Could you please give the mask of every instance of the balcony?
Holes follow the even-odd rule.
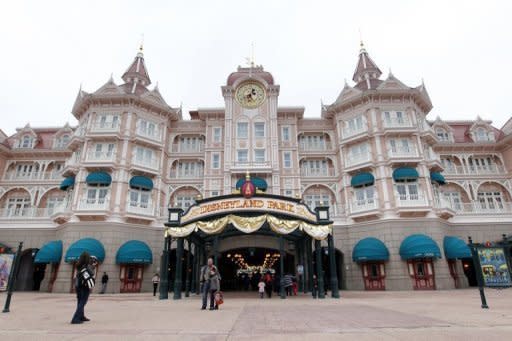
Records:
[[[154,220],[155,218],[155,211],[154,207],[152,203],[142,202],[136,202],[128,201],[126,207],[126,212],[128,216],[135,216],[138,218],[144,219],[144,217],[151,219],[149,220]]]
[[[105,198],[96,199],[96,198],[91,199],[87,198],[88,199],[81,199],[77,206],[77,215],[105,215],[110,208],[109,203],[109,199]]]
[[[355,215],[361,216],[362,215],[369,214],[367,213],[375,214],[375,212],[371,212],[379,209],[378,200],[375,198],[365,198],[367,199],[357,200],[353,200],[351,204],[350,205],[350,213],[352,216]]]
[[[49,172],[44,174],[44,179],[49,180],[57,180],[62,179],[62,173],[60,172]]]
[[[364,134],[368,132],[368,128],[367,125],[363,125],[360,127],[354,127],[352,128],[346,127],[342,129],[342,140],[344,140],[357,136],[361,134]]]
[[[99,163],[106,162],[113,162],[115,159],[115,152],[112,151],[108,152],[104,152],[92,151],[87,154],[86,162],[101,162]]]
[[[383,121],[383,127],[386,128],[412,128],[414,127],[412,121],[411,121],[407,118],[389,117],[391,118],[385,118]]]
[[[96,122],[92,124],[90,132],[93,133],[118,133],[120,130],[120,126],[119,122],[114,121],[112,122]]]
[[[254,173],[258,172],[269,173],[272,171],[271,165],[270,161],[259,162],[243,161],[234,161],[231,167],[232,172],[233,171],[240,172],[244,172],[248,171]]]
[[[455,166],[445,166],[444,174],[449,175],[494,175],[507,174],[507,171],[504,166],[498,165],[475,166],[471,165],[467,168],[463,166]]]
[[[156,158],[142,158],[133,157],[132,160],[132,165],[136,167],[139,167],[145,169],[149,169],[155,171],[159,170],[159,160]]]
[[[197,143],[193,144],[173,144],[172,147],[172,152],[175,153],[200,153],[204,152],[204,143]]]
[[[332,168],[301,168],[301,176],[306,177],[331,177],[335,176],[335,170]]]
[[[202,178],[204,175],[204,170],[202,169],[198,169],[196,170],[186,170],[188,171],[181,170],[175,171],[177,170],[172,170],[170,174],[170,177],[174,179],[189,179]]]
[[[307,152],[311,151],[312,152],[316,152],[331,151],[332,149],[332,144],[329,142],[315,143],[299,142],[299,150],[303,152]]]
[[[156,142],[162,142],[162,135],[160,130],[158,129],[145,129],[141,127],[137,127],[136,132],[137,136]]]
[[[413,147],[398,147],[394,148],[388,149],[388,154],[390,158],[415,158],[419,156],[417,150]]]
[[[346,158],[345,159],[345,168],[346,168],[372,161],[372,156],[369,152],[364,154],[347,154]]]
[[[40,172],[36,171],[34,172],[11,172],[7,173],[4,180],[11,181],[33,181],[40,180]]]
[[[457,215],[485,215],[508,214],[512,214],[512,202],[495,202],[492,204],[486,203],[482,203],[478,201],[475,201],[467,203],[453,203],[449,206],[455,211]]]
[[[420,194],[407,194],[401,195],[397,194],[395,195],[396,203],[397,208],[399,213],[423,212],[427,212],[432,210],[423,194],[419,193]]]
[[[29,220],[34,219],[49,218],[52,212],[53,208],[46,208],[28,207],[23,208],[8,208],[0,209],[0,219],[15,220],[23,220],[27,219]]]
[[[441,196],[434,198],[434,208],[437,214],[441,217],[446,219],[450,218],[454,216],[456,212],[452,207],[451,202],[447,200],[442,196]]]

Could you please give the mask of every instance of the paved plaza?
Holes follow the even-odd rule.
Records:
[[[74,297],[69,294],[14,293],[10,314],[0,314],[0,340],[231,340],[279,340],[283,339],[306,340],[446,340],[508,340],[512,332],[512,290],[486,290],[490,310],[481,310],[478,291],[474,289],[452,291],[393,292],[342,292],[343,297],[338,300],[328,297],[324,300],[314,300],[309,296],[298,296],[284,300],[274,297],[270,300],[257,298],[257,293],[225,293],[225,303],[219,311],[201,311],[199,297],[193,296],[178,301],[157,299],[148,294],[93,295],[86,308],[86,315],[93,321],[78,325],[69,324],[75,305]],[[1,294],[0,299],[4,302],[6,294]]]

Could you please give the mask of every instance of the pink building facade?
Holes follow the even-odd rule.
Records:
[[[111,79],[93,93],[79,91],[71,112],[79,122],[77,127],[32,127],[28,124],[11,136],[0,135],[0,244],[12,249],[22,240],[27,251],[23,255],[19,289],[70,292],[72,285],[74,248],[88,242],[99,243],[104,252],[98,272],[110,275],[109,292],[150,291],[152,274],[159,271],[168,206],[190,207],[199,196],[205,198],[231,194],[247,172],[265,182],[267,193],[302,199],[312,210],[319,205],[329,205],[337,254],[339,284],[344,289],[374,290],[448,289],[473,285],[472,263],[464,255],[452,259],[447,256],[447,237],[465,242],[470,235],[477,242],[501,239],[503,234],[512,235],[512,120],[499,129],[487,120],[444,121],[440,118],[426,119],[433,106],[424,83],[415,87],[407,86],[391,73],[385,78],[362,45],[351,85],[346,84],[332,104],[323,106],[317,118],[304,117],[304,107],[283,107],[278,105],[280,88],[271,74],[259,66],[239,67],[220,88],[226,105],[219,108],[200,108],[189,112],[191,119],[183,119],[181,111],[168,105],[150,79],[141,50],[122,77],[124,84],[118,85]],[[248,236],[222,240],[218,252],[248,248],[278,249],[275,237]],[[121,252],[131,240],[145,246],[146,258],[123,264]],[[62,242],[60,258],[44,261],[36,254],[53,242]],[[408,255],[409,241],[417,238],[430,245],[435,251]],[[294,254],[293,245],[287,245],[287,252]],[[366,254],[365,247],[378,249]]]

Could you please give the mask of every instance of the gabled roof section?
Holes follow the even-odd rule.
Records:
[[[343,102],[359,95],[363,92],[355,87],[351,87],[345,80],[345,84],[344,87],[333,104],[332,105],[341,103]]]
[[[154,89],[145,93],[141,95],[141,97],[161,105],[169,106],[168,105],[164,99],[159,91],[158,85],[156,85]]]
[[[122,94],[124,92],[115,83],[112,76],[110,78],[104,85],[94,92],[95,95],[118,94]]]
[[[391,89],[395,90],[407,90],[412,89],[406,85],[399,80],[393,75],[391,71],[390,71],[388,76],[387,79],[382,82],[377,88],[379,90]]]
[[[144,62],[143,51],[143,47],[141,45],[137,54],[134,60],[125,73],[123,74],[122,79],[127,83],[139,83],[143,85],[143,86],[147,86],[151,84],[151,80],[150,80],[148,72]]]
[[[433,105],[425,85],[422,79],[422,84],[416,88],[429,106],[431,109]]]
[[[360,47],[360,51],[357,65],[353,75],[353,81],[357,83],[356,87],[360,88],[366,85],[366,89],[372,89],[379,82],[370,82],[370,80],[379,79],[382,73],[374,61],[370,57],[364,46],[363,42],[361,42]]]

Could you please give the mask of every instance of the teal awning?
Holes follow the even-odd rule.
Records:
[[[467,244],[461,239],[457,237],[451,236],[445,236],[443,242],[444,254],[447,259],[455,259],[470,258],[472,257],[471,252]]]
[[[86,180],[87,184],[92,185],[105,185],[107,186],[111,184],[112,180],[111,175],[105,172],[91,172],[86,178]]]
[[[411,180],[416,179],[420,176],[415,168],[405,167],[401,167],[403,168],[398,168],[394,170],[392,176],[394,180]]]
[[[389,252],[387,248],[384,243],[380,240],[372,237],[368,237],[361,240],[356,244],[354,248],[352,254],[353,262],[378,261],[385,261],[389,260]]]
[[[351,186],[354,187],[364,186],[369,185],[373,185],[375,180],[373,175],[371,173],[367,172],[362,172],[352,177],[351,182]]]
[[[116,256],[116,264],[152,264],[152,254],[151,250],[147,244],[141,241],[137,240],[130,240],[122,245],[119,249]]]
[[[430,174],[431,180],[432,182],[436,182],[440,185],[445,185],[446,183],[446,181],[443,175],[439,172],[431,172]]]
[[[105,255],[105,251],[102,243],[97,240],[93,238],[85,238],[77,241],[70,246],[67,251],[65,257],[65,262],[74,262],[78,260],[81,254],[86,250],[91,256],[95,256],[98,260],[98,261],[103,262]]]
[[[69,176],[71,177],[66,177],[61,183],[59,188],[64,191],[71,187],[73,187],[75,183],[75,177],[73,176]]]
[[[421,234],[416,234],[409,236],[403,240],[400,246],[399,253],[402,259],[405,260],[420,258],[441,258],[440,250],[437,244],[433,239],[428,236]]]
[[[153,183],[152,179],[149,178],[144,176],[134,176],[130,179],[129,184],[131,188],[133,188],[138,189],[147,190],[149,191],[153,189]]]
[[[250,180],[256,188],[260,190],[265,191],[267,190],[267,183],[264,179],[257,177],[251,177]],[[236,184],[236,189],[240,189],[245,181],[246,180],[245,177],[239,179]]]
[[[41,263],[45,264],[52,263],[59,263],[62,257],[63,245],[62,240],[57,240],[55,241],[51,241],[45,244],[40,248],[35,257],[34,263]]]

